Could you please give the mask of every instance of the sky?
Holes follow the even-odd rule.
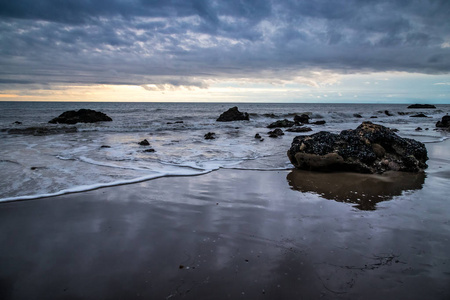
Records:
[[[206,0],[0,0],[0,101],[178,101],[237,102],[330,102],[399,103],[450,103],[450,1],[446,0],[253,0],[210,1]]]

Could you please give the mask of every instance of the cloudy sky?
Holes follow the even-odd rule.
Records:
[[[228,0],[224,1],[202,0],[0,0],[0,100],[133,101],[181,101],[262,102],[266,101],[297,102],[405,102],[450,103],[450,0],[271,0]]]

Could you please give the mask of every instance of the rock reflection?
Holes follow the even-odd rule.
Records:
[[[378,202],[391,200],[395,196],[401,195],[403,191],[421,189],[425,180],[425,173],[389,172],[382,174],[337,173],[324,173],[299,170],[295,169],[287,175],[287,180],[292,189],[304,192],[313,192],[318,194],[324,198],[341,202],[354,203],[356,208],[363,210],[375,210]]]

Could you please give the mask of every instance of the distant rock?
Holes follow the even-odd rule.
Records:
[[[393,116],[393,114],[392,114],[387,110],[384,111],[385,115],[389,116]]]
[[[143,150],[143,152],[147,153],[151,153],[155,152],[155,149],[151,148]]]
[[[138,143],[138,144],[142,146],[149,146],[150,144],[148,140],[146,139],[143,140]]]
[[[19,121],[15,121],[14,124],[19,125],[21,125],[23,123]]]
[[[439,128],[443,128],[450,129],[450,117],[447,113],[447,115],[443,116],[441,120],[436,123],[436,127]]]
[[[363,117],[359,114],[355,113],[354,112],[353,117],[357,118],[361,118]]]
[[[254,138],[257,139],[261,139],[261,135],[258,133],[256,134],[255,134]]]
[[[49,121],[49,123],[55,124],[58,123],[68,124],[85,123],[92,123],[104,121],[112,121],[112,119],[104,113],[88,109],[81,109],[77,111],[67,111],[63,113],[59,116]]]
[[[295,122],[285,119],[283,120],[279,120],[274,122],[267,126],[267,128],[272,128],[283,127],[281,128],[291,127],[295,125]]]
[[[293,127],[288,129],[285,131],[292,132],[300,133],[303,132],[309,132],[313,130],[309,127]]]
[[[429,104],[414,104],[410,105],[406,108],[413,109],[433,109],[437,108],[433,105]]]
[[[99,148],[111,148],[111,146],[107,145],[103,145]]]
[[[274,138],[276,138],[280,136],[284,135],[284,133],[281,129],[277,128],[277,129],[268,132],[269,136],[269,137]]]
[[[244,120],[249,120],[249,114],[246,112],[240,112],[237,107],[233,107],[226,111],[227,112],[222,113],[216,121],[223,122],[235,121]]]
[[[208,132],[208,133],[204,135],[204,139],[208,140],[217,138],[215,137],[215,133],[213,132]]]
[[[369,118],[374,119],[379,118],[376,116],[372,116]]]
[[[53,127],[38,127],[18,128],[14,128],[2,130],[7,132],[10,134],[26,134],[39,136],[46,135],[59,134],[68,133],[72,133],[77,132],[77,128],[75,127],[55,127],[51,126]]]
[[[418,127],[414,130],[417,131],[421,131],[424,130],[420,127]]]
[[[354,130],[345,130],[338,134],[323,131],[309,136],[299,136],[295,137],[287,154],[290,160],[295,167],[301,169],[323,171],[350,171],[364,173],[382,173],[389,170],[397,171],[416,172],[426,169],[427,151],[423,143],[411,139],[399,137],[393,131],[386,127],[368,122],[364,122]]]
[[[298,116],[300,115],[295,115],[294,118],[294,122],[297,124],[307,124],[309,123],[309,119],[310,119],[308,115],[306,114],[301,114],[303,115]]]
[[[412,115],[409,117],[422,118],[426,118],[429,116],[424,115],[426,114],[421,113],[419,114]]]

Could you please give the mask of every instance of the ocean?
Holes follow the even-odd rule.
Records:
[[[449,138],[449,132],[434,129],[436,122],[450,111],[450,105],[436,105],[437,109],[408,109],[406,104],[332,104],[216,103],[124,103],[40,102],[0,102],[0,201],[24,200],[84,191],[104,187],[143,181],[166,176],[191,176],[205,174],[221,168],[253,170],[284,170],[293,168],[286,155],[293,138],[298,135],[307,135],[322,131],[338,132],[355,128],[364,121],[368,121],[397,129],[400,136],[416,139],[426,144],[441,143]],[[284,136],[277,138],[269,138],[267,125],[279,119],[292,119],[297,114],[308,114],[312,122],[321,120],[326,121],[324,125],[306,125],[312,128],[312,132],[302,133],[285,132]],[[88,124],[80,123],[75,125],[49,124],[48,121],[66,111],[82,108],[97,110],[111,117],[114,121]],[[240,111],[249,113],[251,121],[215,122],[220,114],[233,106],[238,106]],[[56,129],[77,127],[77,132],[31,132],[22,130],[30,127]],[[216,139],[206,140],[203,135],[214,131]],[[137,144],[145,138],[150,142],[150,147]],[[417,118],[411,116],[423,112],[427,117]],[[257,132],[265,140],[261,141],[254,137]],[[151,147],[155,152],[144,152]]]

